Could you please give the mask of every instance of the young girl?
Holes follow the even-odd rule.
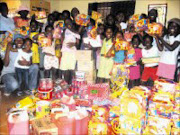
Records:
[[[158,45],[159,50],[162,51],[159,63],[158,72],[157,70],[157,75],[160,77],[169,79],[173,80],[174,78],[175,73],[176,69],[177,61],[177,57],[180,50],[180,19],[174,18],[168,22],[168,33],[169,34],[165,35],[164,40],[162,37],[158,36],[156,36],[156,40]]]
[[[153,81],[154,81],[159,78],[158,77],[156,74],[158,65],[158,62],[154,62],[156,63],[144,63],[144,70],[142,74],[141,81],[142,79],[142,84],[145,85],[147,85],[153,86]],[[144,43],[145,48],[142,49],[142,58],[148,58],[159,57],[159,51],[157,47],[152,45],[153,41],[153,37],[149,35],[146,35],[143,37]],[[148,84],[148,80],[151,79],[150,83]]]
[[[131,66],[130,69],[129,77],[130,79],[129,84],[129,88],[131,88],[135,86],[138,86],[140,83],[140,64],[142,56],[141,49],[140,50],[139,46],[141,42],[140,39],[138,35],[134,35],[132,39],[132,43],[131,41],[133,47],[135,50],[135,58],[137,66]]]
[[[66,29],[64,30],[63,37],[63,42],[61,52],[62,52],[62,56],[61,61],[60,68],[64,73],[63,72],[64,78],[68,84],[71,84],[73,75],[73,71],[75,70],[76,62],[75,53],[77,49],[76,47],[79,43],[80,35],[78,34],[77,33],[74,29],[72,21],[70,18],[69,18],[65,20],[65,25]]]
[[[105,33],[106,37],[103,41],[103,45],[101,49],[101,55],[99,68],[97,77],[101,78],[100,79],[101,84],[103,82],[108,82],[111,77],[110,74],[111,70],[113,66],[113,59],[111,55],[109,53],[107,56],[107,54],[111,48],[113,44],[112,39],[113,35],[113,31],[111,27],[107,27]]]
[[[29,68],[32,62],[32,53],[31,49],[32,45],[32,40],[28,38],[26,38],[24,42],[24,49],[19,48],[18,51],[19,52],[15,62],[15,70],[16,72],[19,85],[19,88],[22,88],[21,87],[23,80],[25,81],[25,86],[26,90],[25,93],[30,94],[29,87],[29,82],[28,84],[29,80],[28,76],[29,74]],[[20,65],[19,61],[23,61],[21,60],[26,60],[28,63],[29,64],[25,66],[21,65]],[[22,90],[20,89],[20,91],[17,93],[19,97],[20,96],[22,95]]]
[[[40,58],[38,50],[38,45],[34,39],[32,46],[32,64],[39,64],[40,63],[40,59],[39,56]],[[38,34],[37,29],[38,31],[38,22],[34,20],[31,20],[30,24],[30,28],[31,32],[30,31],[30,36],[29,36],[32,41],[33,39],[33,37]]]

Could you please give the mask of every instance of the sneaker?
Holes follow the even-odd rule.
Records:
[[[21,91],[17,91],[17,96],[22,96],[23,94],[23,92]]]
[[[8,97],[12,94],[11,93],[7,92],[4,92],[4,96]]]

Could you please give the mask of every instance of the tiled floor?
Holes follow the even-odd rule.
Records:
[[[5,135],[8,134],[7,121],[7,117],[6,113],[8,109],[12,107],[16,102],[25,97],[17,97],[16,94],[12,94],[11,96],[7,97],[3,96],[3,94],[2,90],[0,90],[1,94],[0,105],[0,133],[1,135]]]

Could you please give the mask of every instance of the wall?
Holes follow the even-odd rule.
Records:
[[[162,4],[166,3],[168,4],[167,19],[168,20],[175,17],[180,18],[180,0],[136,0],[136,4],[135,11],[136,14],[143,13],[147,13],[149,3],[150,4]],[[87,14],[88,7],[88,3],[101,2],[105,2],[122,1],[126,1],[124,0],[52,0],[51,3],[51,11],[52,11],[56,10],[61,12],[66,9],[69,10],[70,10],[74,7],[76,7],[81,11],[79,12],[83,13]]]

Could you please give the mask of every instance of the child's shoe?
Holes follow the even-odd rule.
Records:
[[[17,91],[17,96],[23,96],[23,94],[24,96],[23,91]]]

